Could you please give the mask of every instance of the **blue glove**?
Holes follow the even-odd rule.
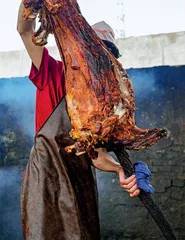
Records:
[[[154,189],[152,185],[150,184],[149,179],[151,177],[151,173],[147,165],[143,162],[139,161],[139,162],[134,163],[136,179],[136,181],[138,188],[139,188],[150,194],[152,194],[154,191]]]

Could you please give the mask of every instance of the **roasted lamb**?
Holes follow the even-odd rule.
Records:
[[[97,146],[106,146],[107,142],[120,143],[127,148],[136,150],[143,149],[153,144],[161,138],[166,136],[166,131],[162,129],[153,129],[151,130],[138,128],[135,123],[134,116],[135,107],[134,94],[132,84],[125,70],[120,63],[107,48],[103,42],[96,34],[82,15],[76,0],[25,0],[24,3],[26,8],[24,15],[24,19],[34,19],[38,14],[40,19],[41,25],[37,32],[33,36],[33,42],[38,45],[43,45],[47,43],[47,37],[49,33],[53,33],[63,62],[65,67],[66,89],[67,110],[70,117],[73,128],[69,135],[77,141],[73,146],[69,146],[66,150],[70,151],[75,150],[77,153],[85,151],[92,153]]]

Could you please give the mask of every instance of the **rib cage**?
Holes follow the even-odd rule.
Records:
[[[97,143],[106,143],[107,141],[120,142],[125,146],[131,149],[143,149],[153,144],[162,137],[166,136],[166,132],[160,129],[146,130],[138,128],[135,124],[134,115],[135,107],[134,94],[132,84],[125,70],[120,63],[116,60],[86,21],[82,15],[76,0],[48,0],[42,1],[36,0],[29,1],[24,2],[26,10],[24,15],[25,19],[34,17],[39,13],[41,21],[41,25],[39,29],[33,36],[33,41],[38,45],[46,44],[46,39],[49,33],[53,32],[65,67],[67,108],[73,128],[70,133],[71,137],[77,140],[75,145],[76,151],[80,151],[94,148]],[[69,146],[68,150],[72,149]]]

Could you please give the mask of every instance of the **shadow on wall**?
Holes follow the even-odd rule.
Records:
[[[151,148],[144,151],[136,152],[131,152],[133,161],[140,160],[145,161],[149,166],[153,174],[151,182],[154,186],[156,191],[153,196],[157,203],[168,218],[178,235],[179,239],[185,239],[185,231],[184,227],[185,217],[184,200],[185,202],[185,189],[184,185],[185,173],[185,159],[184,155],[185,151],[185,102],[184,98],[185,88],[185,66],[180,67],[159,67],[144,69],[129,69],[128,72],[132,80],[135,91],[137,108],[136,115],[137,125],[144,128],[166,127],[170,134],[168,139],[162,140],[157,144]],[[0,189],[0,240],[22,240],[20,220],[20,193],[21,175],[24,167],[28,159],[30,149],[33,143],[34,123],[34,106],[35,92],[34,87],[26,78],[0,79]],[[152,239],[163,240],[160,232],[151,218],[137,199],[130,199],[127,194],[119,187],[117,176],[112,173],[105,173],[98,171],[98,178],[102,240],[143,239]]]

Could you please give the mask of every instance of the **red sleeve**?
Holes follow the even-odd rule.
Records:
[[[32,62],[31,70],[29,76],[29,78],[36,87],[40,90],[41,90],[48,84],[51,79],[52,72],[58,69],[58,61],[53,58],[49,55],[48,50],[45,48],[44,47],[43,54],[41,64],[39,70],[37,69],[33,63]]]

